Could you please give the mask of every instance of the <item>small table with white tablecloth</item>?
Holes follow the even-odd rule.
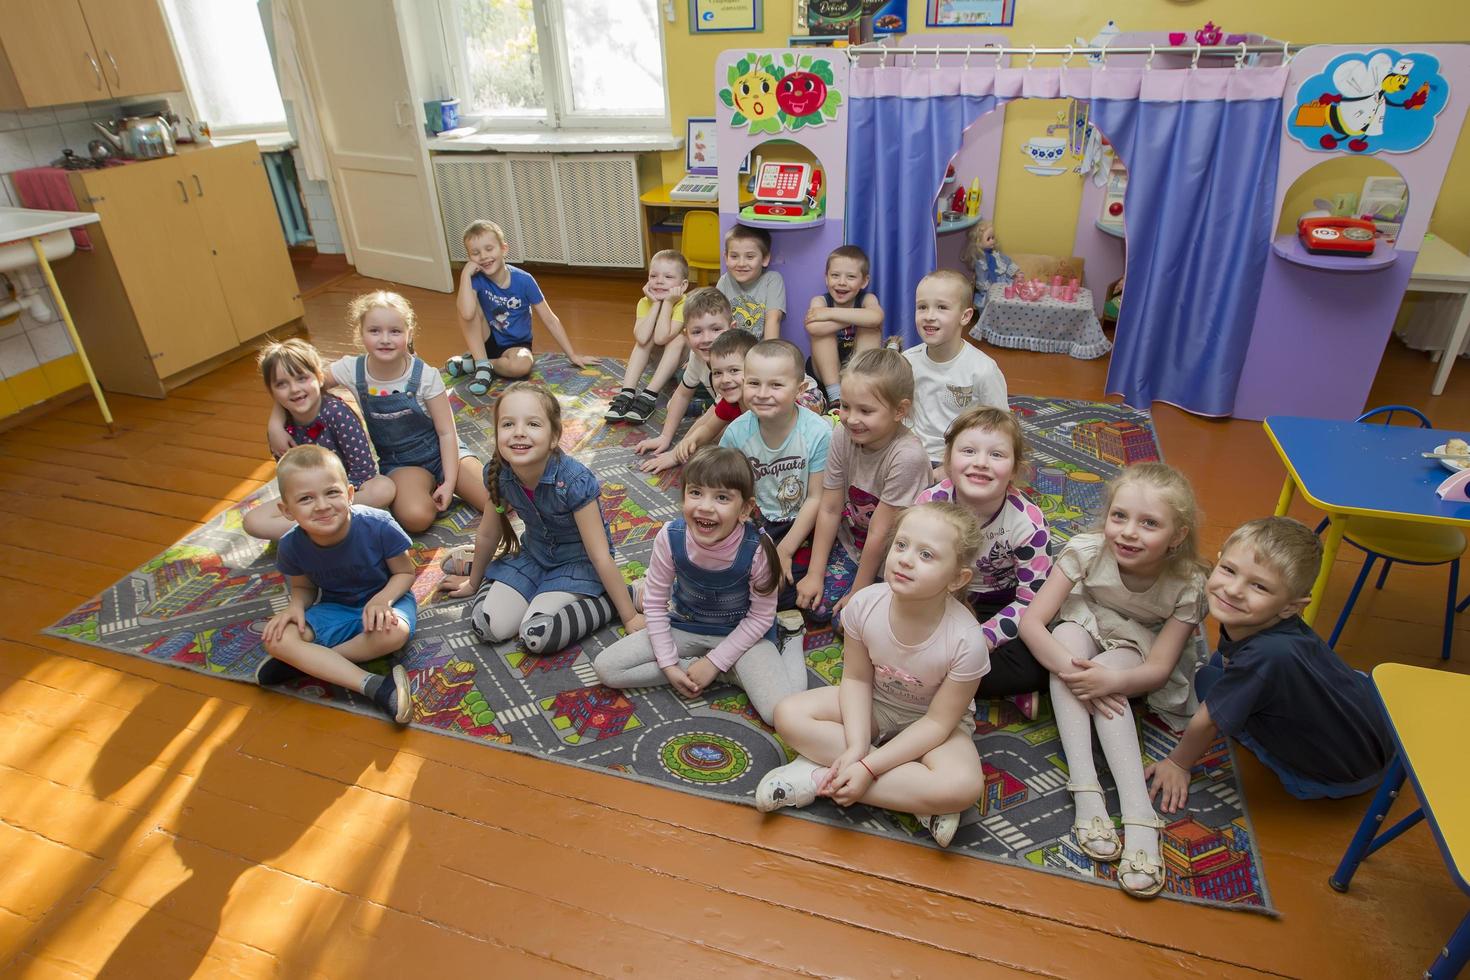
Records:
[[[1080,288],[1071,302],[1046,295],[1034,301],[1004,296],[1006,285],[997,283],[989,287],[985,308],[971,335],[994,345],[1050,353],[1063,353],[1079,359],[1093,359],[1107,354],[1112,345],[1105,337],[1093,307],[1090,289]]]
[[[1435,351],[1439,359],[1430,394],[1441,395],[1456,358],[1470,352],[1470,259],[1436,235],[1426,235],[1414,265],[1406,291],[1440,294],[1422,302],[1418,311],[1399,327],[1398,335],[1410,348]]]

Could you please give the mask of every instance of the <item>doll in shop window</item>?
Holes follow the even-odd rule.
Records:
[[[993,222],[986,220],[978,222],[971,230],[962,257],[963,261],[971,265],[975,284],[974,296],[975,320],[977,324],[984,311],[990,286],[997,284],[1010,285],[1020,268],[999,248]]]

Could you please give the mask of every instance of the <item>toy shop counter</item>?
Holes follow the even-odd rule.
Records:
[[[1112,345],[1105,337],[1093,307],[1091,291],[1080,287],[1071,301],[1045,295],[1033,300],[1006,296],[1006,284],[997,283],[990,286],[980,319],[971,332],[971,336],[997,346],[1023,349],[1046,353],[1061,353],[1080,359],[1095,359],[1108,353]]]

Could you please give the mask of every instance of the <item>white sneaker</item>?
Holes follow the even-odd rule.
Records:
[[[756,791],[756,804],[759,811],[770,812],[783,807],[805,807],[816,800],[818,778],[829,768],[820,766],[799,755],[795,760],[788,764],[772,770],[763,777]]]
[[[947,847],[952,840],[960,824],[962,813],[952,813],[936,815],[914,815],[920,824],[928,829],[936,843],[943,847]]]

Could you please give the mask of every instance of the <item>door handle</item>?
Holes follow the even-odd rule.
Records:
[[[395,119],[396,125],[400,127],[407,125],[404,121],[402,109],[407,104],[399,100],[394,102]]]
[[[103,90],[104,81],[100,66],[91,52],[84,52],[92,67],[96,78],[96,86],[99,91]]]
[[[117,62],[110,50],[104,49],[104,52],[114,71],[116,85],[121,89],[120,73]]]
[[[204,196],[204,193],[200,179],[197,174],[191,174],[192,178],[196,185],[197,196],[201,198]]]
[[[186,186],[182,179],[176,179],[176,182],[180,188],[183,199],[183,203],[187,203],[190,201]]]

